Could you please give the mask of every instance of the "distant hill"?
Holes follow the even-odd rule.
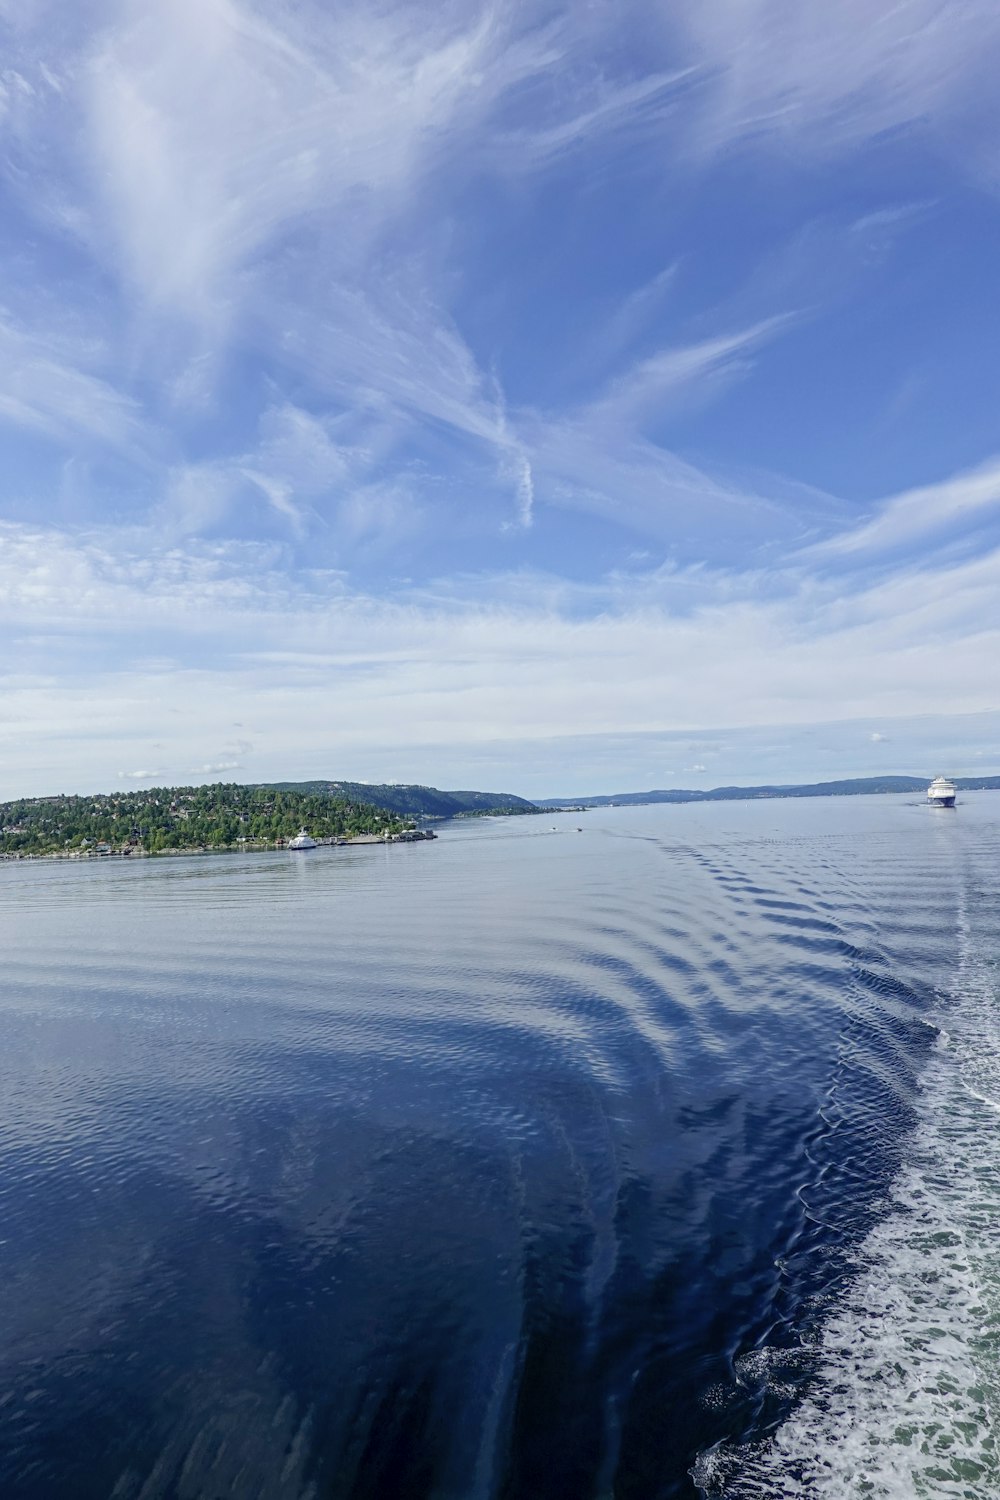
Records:
[[[366,803],[406,817],[448,817],[493,814],[528,814],[538,812],[538,805],[512,794],[463,790],[447,791],[416,784],[373,784],[328,780],[315,780],[304,782],[267,783],[274,790],[290,791],[309,796],[326,795]]]
[[[929,783],[930,777],[896,775],[831,781],[811,784],[780,784],[764,786],[727,786],[710,789],[664,789],[603,795],[539,800],[539,808],[590,807],[739,800],[924,792]],[[1000,776],[953,778],[959,790],[1000,789]]]

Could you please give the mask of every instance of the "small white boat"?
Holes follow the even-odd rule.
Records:
[[[955,807],[957,790],[954,784],[942,776],[937,776],[928,787],[927,794],[927,800],[930,805],[951,808]]]
[[[309,835],[305,829],[300,829],[299,834],[289,842],[288,849],[297,851],[313,849],[318,847],[317,842]]]

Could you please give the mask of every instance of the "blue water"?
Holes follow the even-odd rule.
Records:
[[[632,809],[445,825],[436,844],[208,858],[0,865],[0,1496],[14,1500],[652,1500],[781,1496],[996,1496],[1000,1318],[1000,795],[970,794],[953,814],[894,797]]]

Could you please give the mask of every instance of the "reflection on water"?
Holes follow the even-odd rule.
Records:
[[[3,979],[0,995],[0,1322],[0,1493],[5,1499],[252,1500],[501,1500],[819,1494],[849,1428],[875,1494],[994,1494],[983,1434],[991,1406],[989,1346],[972,1327],[963,1297],[907,1301],[891,1326],[884,1288],[900,1286],[901,1221],[919,1191],[931,1258],[912,1281],[933,1286],[941,1212],[933,1183],[951,1172],[950,1220],[986,1319],[995,1316],[983,1243],[998,1187],[963,1126],[937,1128],[927,1091],[974,1086],[997,1122],[1000,1090],[970,1040],[996,1024],[994,880],[1000,805],[984,793],[948,817],[896,798],[609,810],[586,815],[584,829],[525,818],[450,826],[436,844],[108,865],[38,864],[0,867]],[[944,1318],[955,1388],[903,1444],[895,1415],[928,1373],[912,1355],[936,1317]],[[910,1351],[894,1397],[875,1368],[848,1376],[839,1351],[857,1347],[878,1296],[886,1332]],[[931,1424],[956,1436],[920,1468]],[[963,1375],[979,1371],[978,1416]],[[959,1449],[965,1476],[944,1473]]]

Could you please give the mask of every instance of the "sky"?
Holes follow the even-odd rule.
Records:
[[[613,0],[327,4],[293,0],[0,0],[0,798],[154,784],[328,777],[477,787],[540,796],[877,774],[1000,773],[1000,90],[1000,10],[992,0]]]

